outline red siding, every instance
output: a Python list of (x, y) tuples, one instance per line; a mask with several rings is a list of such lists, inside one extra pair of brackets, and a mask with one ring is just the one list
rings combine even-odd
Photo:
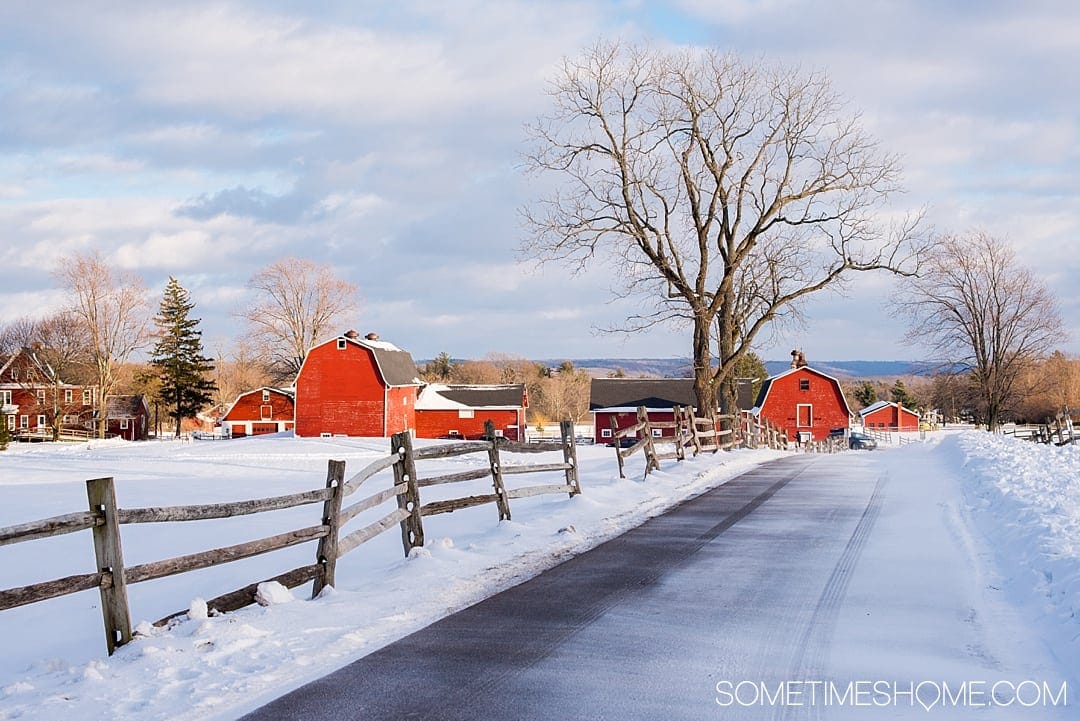
[(524, 411), (511, 409), (495, 410), (475, 409), (472, 418), (461, 418), (458, 410), (443, 410), (421, 410), (416, 413), (416, 435), (420, 438), (437, 438), (448, 435), (451, 430), (456, 430), (463, 438), (474, 439), (482, 437), (484, 430), (484, 422), (489, 419), (494, 423), (496, 430), (501, 430), (504, 436), (512, 440), (519, 440), (523, 421)]
[[(789, 439), (798, 440), (798, 432), (810, 432), (813, 441), (826, 439), (831, 428), (846, 428), (849, 424), (848, 409), (838, 382), (808, 368), (801, 368), (772, 379), (767, 396), (760, 411), (760, 417), (786, 430)], [(808, 389), (801, 386), (802, 380), (809, 383)], [(811, 423), (806, 426), (807, 414)]]
[[(605, 411), (595, 411), (594, 416), (595, 443), (609, 443), (612, 439), (612, 435), (604, 435), (603, 430), (611, 431), (611, 418), (615, 418), (620, 430), (634, 425), (638, 422), (636, 411), (617, 412)], [(674, 422), (674, 416), (673, 411), (647, 410), (650, 422)], [(663, 437), (674, 437), (675, 429), (662, 429)]]
[(372, 355), (368, 350), (353, 343), (346, 343), (344, 349), (339, 349), (335, 340), (312, 348), (297, 378), (295, 430), (297, 436), (319, 436), (324, 433), (372, 437), (380, 437), (415, 427), (415, 404), (417, 389), (413, 386), (387, 388), (382, 381)]
[[(252, 422), (267, 423), (273, 421), (276, 426), (278, 422), (292, 422), (294, 415), (294, 401), (289, 395), (273, 390), (269, 390), (269, 401), (263, 402), (263, 390), (259, 389), (241, 395), (222, 419), (223, 424), (227, 422)], [(264, 412), (264, 406), (269, 406), (269, 418)]]
[(912, 410), (893, 405), (888, 405), (863, 416), (864, 425), (868, 428), (885, 428), (903, 430), (919, 430), (919, 415)]

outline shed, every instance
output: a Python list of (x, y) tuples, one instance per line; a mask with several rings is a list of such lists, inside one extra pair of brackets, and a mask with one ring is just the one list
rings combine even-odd
[(220, 422), (224, 432), (234, 437), (258, 435), (282, 432), (293, 429), (295, 412), (295, 390), (267, 387), (263, 387), (240, 394), (221, 417)]
[(107, 398), (107, 435), (111, 437), (118, 437), (131, 441), (146, 440), (148, 436), (150, 412), (146, 397), (140, 393), (131, 395), (112, 395)]
[(773, 376), (764, 381), (753, 411), (760, 421), (768, 421), (787, 432), (788, 437), (802, 442), (807, 440), (816, 441), (827, 438), (831, 429), (850, 427), (851, 411), (838, 380), (809, 366), (804, 365)]
[(483, 435), (485, 421), (493, 421), (496, 434), (514, 440), (525, 440), (525, 411), (529, 404), (525, 384), (504, 384), (482, 385), (460, 384), (433, 384), (422, 387), (416, 405), (416, 436), (422, 438), (456, 437), (475, 440)]
[(859, 411), (864, 428), (900, 431), (917, 431), (920, 426), (920, 415), (916, 412), (897, 403), (881, 400)]
[[(639, 406), (645, 406), (650, 422), (670, 422), (674, 420), (674, 406), (695, 407), (694, 378), (653, 379), (596, 378), (591, 381), (590, 394), (590, 411), (593, 415), (595, 437), (598, 443), (612, 438), (612, 419), (620, 429), (634, 425), (637, 421), (636, 411)], [(659, 437), (674, 435), (674, 429), (655, 429), (653, 433)]]

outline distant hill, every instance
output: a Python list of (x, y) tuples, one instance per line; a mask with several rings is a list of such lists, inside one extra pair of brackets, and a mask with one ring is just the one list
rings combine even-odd
[[(629, 377), (687, 377), (691, 375), (691, 365), (687, 359), (679, 358), (586, 358), (571, 360), (575, 367), (586, 371), (595, 377), (606, 377), (620, 369)], [(825, 361), (812, 363), (813, 368), (840, 379), (859, 378), (894, 378), (911, 375), (923, 375), (928, 372), (926, 364), (910, 361), (857, 361)], [(790, 360), (777, 361), (765, 361), (766, 369), (772, 376), (790, 368)], [(566, 359), (551, 360), (544, 359), (537, 361), (555, 367)]]

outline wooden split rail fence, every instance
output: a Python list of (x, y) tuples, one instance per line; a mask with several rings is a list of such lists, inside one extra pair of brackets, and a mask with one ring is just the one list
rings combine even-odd
[[(133, 638), (126, 586), (255, 556), (317, 540), (314, 562), (269, 578), (291, 589), (313, 580), (312, 598), (335, 583), (337, 559), (395, 526), (400, 527), (405, 554), (424, 543), (423, 518), (488, 503), (496, 504), (499, 520), (510, 520), (510, 500), (550, 493), (580, 494), (581, 490), (572, 422), (560, 423), (561, 439), (540, 443), (520, 443), (497, 437), (489, 425), (486, 440), (413, 448), (410, 432), (393, 435), (390, 454), (375, 460), (346, 481), (344, 461), (329, 460), (325, 488), (287, 495), (229, 503), (126, 509), (117, 507), (113, 478), (87, 480), (88, 510), (0, 528), (0, 546), (91, 530), (97, 571), (0, 591), (0, 611), (92, 589), (99, 589), (108, 654)], [(322, 503), (319, 523), (245, 543), (133, 566), (124, 565), (120, 526), (138, 523), (168, 523), (227, 518)], [(422, 503), (421, 488), (481, 479), (491, 477), (492, 493)], [(484, 465), (457, 473), (420, 477), (417, 462), (482, 453)], [(254, 603), (258, 582), (207, 601), (207, 607), (221, 613)], [(507, 488), (506, 476), (545, 472), (561, 472), (563, 480), (559, 483)], [(562, 453), (561, 463), (503, 464), (505, 454), (532, 454), (547, 452)], [(348, 523), (394, 499), (397, 508), (342, 536)], [(390, 484), (346, 506), (345, 500), (378, 477)], [(161, 625), (186, 612), (180, 611), (156, 622)]]
[[(651, 421), (645, 406), (638, 406), (636, 423), (620, 429), (615, 418), (611, 419), (613, 445), (616, 451), (620, 478), (625, 478), (625, 459), (641, 450), (645, 454), (645, 478), (651, 470), (660, 470), (660, 461), (673, 459), (679, 461), (686, 459), (687, 449), (691, 449), (694, 456), (704, 452), (715, 452), (738, 447), (788, 449), (787, 433), (768, 422), (759, 423), (756, 416), (748, 412), (742, 412), (738, 415), (719, 415), (714, 418), (696, 417), (690, 407), (673, 406), (673, 421)], [(637, 435), (637, 442), (624, 448), (622, 440)], [(657, 446), (672, 446), (671, 450), (659, 451)], [(664, 430), (671, 430), (672, 434), (664, 435)]]

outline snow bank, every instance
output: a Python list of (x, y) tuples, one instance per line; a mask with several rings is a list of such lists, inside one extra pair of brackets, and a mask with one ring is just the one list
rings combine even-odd
[(965, 499), (971, 508), (978, 528), (986, 535), (995, 551), (1000, 569), (1007, 576), (1008, 592), (1016, 604), (1029, 606), (1034, 617), (1043, 619), (1051, 626), (1051, 637), (1058, 640), (1057, 652), (1071, 659), (1074, 668), (1080, 667), (1080, 446), (1074, 445), (1060, 447), (978, 432), (968, 432), (957, 437), (957, 445), (962, 456)]

